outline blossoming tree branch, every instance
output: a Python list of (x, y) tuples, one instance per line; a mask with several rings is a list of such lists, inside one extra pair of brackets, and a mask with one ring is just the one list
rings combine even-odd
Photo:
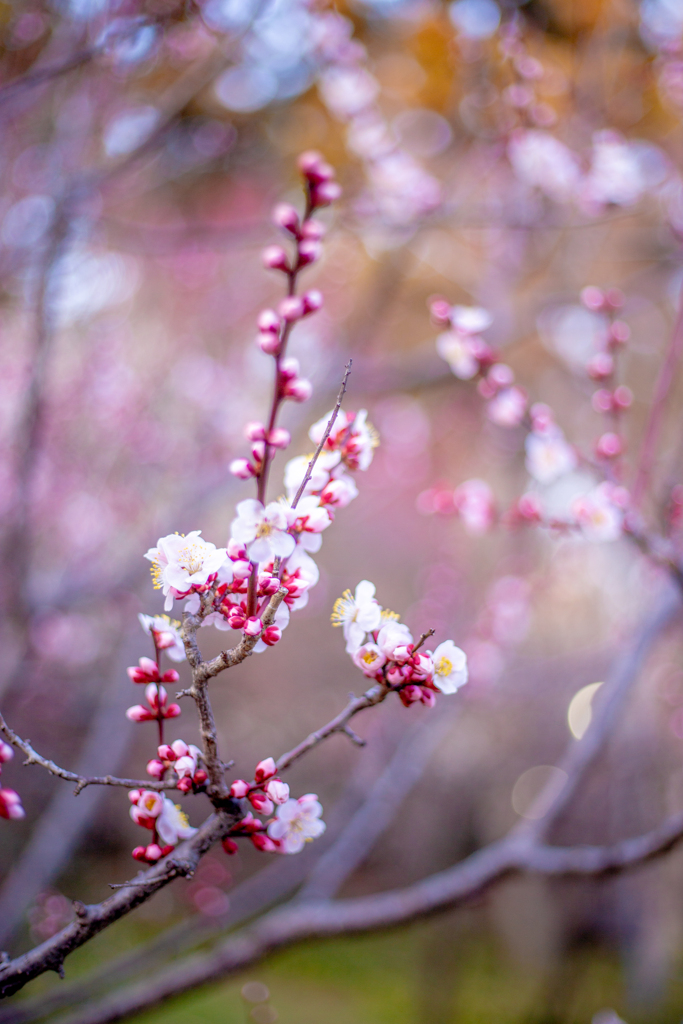
[[(314, 792), (292, 797), (281, 775), (296, 760), (334, 733), (343, 732), (357, 740), (348, 723), (355, 715), (395, 694), (406, 707), (418, 702), (433, 708), (437, 693), (454, 694), (467, 680), (466, 656), (451, 640), (442, 641), (433, 652), (424, 646), (434, 631), (429, 630), (416, 641), (397, 615), (377, 603), (374, 584), (364, 579), (335, 602), (331, 623), (341, 628), (351, 662), (372, 683), (362, 696), (352, 700), (338, 716), (277, 759), (266, 755), (254, 768), (252, 779), (234, 779), (219, 747), (209, 688), (216, 676), (279, 643), (293, 613), (304, 607), (320, 573), (312, 556), (320, 550), (323, 533), (358, 493), (354, 474), (368, 470), (379, 438), (363, 410), (353, 414), (341, 408), (351, 367), (347, 367), (335, 408), (309, 429), (315, 452), (288, 460), (284, 470), (284, 495), (269, 501), (270, 476), (276, 454), (290, 446), (290, 434), (277, 420), (286, 401), (305, 402), (313, 392), (296, 359), (287, 354), (288, 339), (298, 323), (321, 308), (324, 299), (317, 290), (300, 291), (301, 274), (320, 257), (324, 225), (314, 214), (341, 195), (333, 170), (317, 152), (306, 152), (298, 159), (306, 192), (303, 213), (290, 204), (278, 204), (273, 216), (288, 245), (271, 245), (262, 253), (265, 267), (281, 275), (287, 292), (275, 310), (265, 309), (258, 317), (257, 346), (273, 362), (274, 384), (267, 420), (248, 423), (244, 431), (251, 451), (229, 467), (236, 478), (256, 484), (256, 496), (239, 501), (225, 548), (204, 539), (200, 530), (162, 537), (147, 552), (154, 587), (164, 596), (164, 614), (138, 616), (153, 651), (127, 670), (130, 682), (143, 688), (144, 701), (128, 708), (127, 718), (149, 730), (152, 745), (145, 781), (110, 776), (80, 777), (42, 756), (0, 717), (0, 764), (9, 761), (16, 750), (51, 773), (76, 784), (76, 794), (88, 784), (127, 787), (131, 819), (142, 829), (146, 839), (133, 849), (132, 858), (147, 866), (98, 908), (76, 904), (76, 922), (31, 953), (32, 965), (24, 958), (0, 965), (0, 991), (7, 996), (46, 970), (61, 970), (66, 955), (177, 877), (191, 875), (200, 857), (219, 841), (230, 856), (246, 841), (267, 854), (295, 854), (325, 831), (321, 804)], [(239, 633), (239, 641), (209, 661), (201, 653), (202, 629)], [(199, 720), (201, 747), (178, 737), (181, 699), (192, 700)], [(20, 795), (12, 789), (0, 789), (0, 816), (11, 821), (24, 817)], [(198, 800), (213, 811), (200, 827), (191, 826), (181, 800)], [(192, 685), (171, 698), (168, 689), (180, 680), (174, 665), (186, 659), (192, 672)], [(177, 602), (182, 602), (182, 621), (168, 617)]]

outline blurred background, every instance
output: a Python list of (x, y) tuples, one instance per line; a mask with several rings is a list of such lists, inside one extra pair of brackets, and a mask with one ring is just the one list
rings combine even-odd
[[(320, 149), (337, 170), (345, 195), (325, 216), (329, 228), (323, 258), (305, 277), (325, 294), (325, 309), (295, 330), (291, 348), (315, 386), (310, 403), (286, 407), (283, 422), (295, 439), (272, 473), (274, 499), (287, 456), (309, 451), (308, 426), (331, 408), (348, 356), (354, 358), (347, 408), (366, 408), (382, 440), (353, 505), (339, 513), (317, 559), (322, 579), (278, 646), (216, 681), (213, 694), (223, 749), (243, 776), (260, 757), (277, 755), (337, 712), (362, 681), (328, 620), (335, 598), (365, 577), (412, 628), (454, 640), (469, 653), (472, 680), (456, 700), (442, 699), (436, 712), (394, 704), (357, 719), (363, 752), (338, 736), (291, 770), (295, 791), (318, 791), (333, 838), (386, 767), (404, 772), (405, 796), (342, 895), (367, 893), (408, 883), (452, 864), (522, 819), (568, 743), (585, 729), (596, 687), (668, 583), (627, 540), (603, 544), (510, 528), (477, 534), (429, 496), (483, 478), (504, 507), (528, 488), (523, 433), (488, 422), (474, 384), (457, 380), (437, 354), (427, 306), (431, 297), (487, 308), (495, 318), (486, 335), (533, 400), (549, 402), (570, 441), (588, 452), (602, 429), (585, 369), (606, 325), (578, 299), (584, 286), (619, 287), (630, 335), (619, 370), (635, 399), (626, 417), (627, 483), (631, 483), (656, 378), (674, 322), (681, 284), (683, 20), (681, 0), (359, 0), (334, 6), (314, 0), (21, 0), (0, 4), (0, 501), (2, 529), (0, 698), (5, 716), (41, 753), (76, 771), (141, 776), (150, 753), (151, 735), (122, 716), (138, 697), (124, 670), (149, 650), (136, 616), (163, 608), (142, 555), (161, 535), (198, 529), (218, 546), (225, 544), (235, 507), (253, 488), (228, 474), (230, 460), (245, 453), (243, 423), (266, 416), (271, 366), (254, 344), (256, 314), (281, 296), (281, 280), (261, 267), (260, 248), (277, 237), (269, 216), (276, 200), (301, 202), (295, 159), (303, 149)], [(511, 880), (464, 909), (389, 935), (310, 944), (279, 955), (247, 976), (179, 999), (144, 1020), (319, 1024), (557, 1024), (678, 1023), (683, 1017), (683, 855), (676, 851), (631, 875), (596, 882)], [(0, 948), (16, 953), (54, 933), (72, 916), (70, 899), (100, 900), (133, 870), (129, 851), (139, 841), (124, 791), (87, 789), (75, 800), (70, 787), (15, 759), (2, 778), (23, 795), (27, 819), (0, 825)], [(679, 622), (653, 643), (625, 713), (596, 768), (552, 837), (563, 843), (608, 843), (644, 831), (683, 805), (683, 676)], [(69, 980), (100, 970), (98, 984), (41, 1009), (51, 1021), (109, 985), (115, 988), (218, 934), (301, 884), (292, 860), (248, 850), (231, 859), (212, 852), (191, 883), (178, 882), (69, 959)], [(667, 407), (646, 509), (651, 523), (677, 533), (682, 461), (679, 383)], [(59, 979), (44, 977), (13, 1003), (58, 991)], [(206, 629), (200, 637), (208, 654), (218, 652), (225, 636)]]

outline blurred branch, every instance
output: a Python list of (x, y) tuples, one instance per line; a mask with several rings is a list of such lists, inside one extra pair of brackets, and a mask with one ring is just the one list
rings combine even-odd
[(62, 768), (55, 764), (52, 760), (44, 758), (35, 751), (28, 740), (23, 740), (9, 726), (0, 712), (0, 733), (12, 745), (26, 754), (27, 758), (25, 765), (37, 764), (44, 768), (52, 774), (64, 780), (76, 783), (74, 795), (78, 795), (85, 787), (92, 785), (104, 785), (147, 789), (159, 791), (176, 788), (177, 781), (158, 782), (120, 778), (109, 775), (105, 776), (84, 776)]
[[(559, 795), (547, 788), (538, 800), (550, 805), (541, 819), (516, 826), (505, 838), (481, 849), (455, 866), (408, 887), (367, 897), (337, 901), (326, 899), (296, 901), (261, 918), (254, 926), (236, 934), (209, 954), (195, 956), (120, 994), (108, 997), (65, 1020), (63, 1024), (99, 1024), (124, 1018), (183, 992), (250, 967), (275, 950), (310, 938), (364, 932), (396, 925), (468, 902), (501, 879), (519, 873), (594, 877), (634, 867), (668, 851), (683, 838), (683, 815), (676, 815), (645, 834), (606, 847), (551, 847), (541, 840), (566, 807), (610, 735), (619, 709), (634, 683), (651, 646), (681, 606), (677, 596), (668, 595), (619, 659), (589, 728), (582, 739), (571, 743), (563, 762), (569, 776)], [(345, 870), (334, 854), (329, 863), (332, 874), (343, 881)], [(363, 855), (361, 842), (357, 850)]]

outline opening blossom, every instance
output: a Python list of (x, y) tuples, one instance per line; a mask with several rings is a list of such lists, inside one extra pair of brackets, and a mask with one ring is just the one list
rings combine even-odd
[(382, 608), (374, 598), (376, 587), (370, 581), (362, 580), (356, 588), (354, 597), (349, 589), (335, 603), (331, 621), (334, 626), (341, 626), (346, 640), (346, 650), (350, 653), (355, 652), (362, 644), (367, 633), (372, 631), (380, 626)]
[(526, 454), (526, 466), (529, 472), (538, 482), (543, 484), (550, 483), (574, 469), (577, 463), (576, 455), (573, 449), (566, 441), (562, 432), (559, 428), (555, 428), (542, 432), (530, 432), (525, 440)]
[(286, 854), (294, 854), (300, 852), (306, 843), (323, 834), (327, 826), (321, 819), (322, 809), (316, 794), (306, 794), (297, 800), (291, 799), (277, 808), (275, 819), (268, 826), (268, 836), (278, 844), (279, 851)]
[(237, 518), (233, 520), (231, 527), (231, 535), (234, 540), (245, 545), (249, 561), (260, 563), (268, 561), (276, 557), (286, 558), (294, 552), (295, 540), (287, 531), (288, 524), (285, 508), (277, 502), (272, 502), (265, 506), (257, 499), (248, 499), (237, 504)]
[(624, 522), (624, 512), (616, 500), (621, 496), (613, 486), (608, 483), (602, 483), (585, 495), (576, 499), (572, 505), (572, 511), (586, 540), (597, 542), (607, 542), (616, 540), (621, 536)]
[(157, 648), (164, 651), (172, 661), (179, 662), (185, 660), (185, 648), (180, 633), (181, 622), (175, 620), (171, 620), (167, 615), (151, 616), (139, 613), (138, 618), (145, 633), (153, 637)]
[(226, 548), (218, 549), (214, 545), (200, 537), (201, 531), (197, 530), (186, 535), (172, 534), (159, 539), (156, 547), (148, 550), (144, 556), (152, 562), (152, 573), (155, 589), (161, 589), (166, 598), (164, 607), (167, 612), (172, 608), (174, 599), (188, 596), (196, 588), (203, 588), (217, 573), (226, 558)]

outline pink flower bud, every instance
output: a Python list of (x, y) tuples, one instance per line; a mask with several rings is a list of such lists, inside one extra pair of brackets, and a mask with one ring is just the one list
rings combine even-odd
[(322, 293), (316, 289), (311, 289), (304, 293), (302, 297), (304, 308), (304, 315), (308, 315), (317, 311), (322, 308), (324, 301)]
[(278, 848), (275, 842), (263, 833), (257, 833), (250, 836), (250, 837), (253, 844), (257, 849), (263, 852), (277, 852)]
[(252, 421), (247, 423), (244, 429), (244, 433), (247, 439), (251, 441), (262, 441), (266, 440), (267, 434), (265, 425), (259, 421)]
[(246, 548), (244, 544), (232, 538), (228, 541), (226, 550), (229, 558), (232, 560), (237, 560), (246, 559)]
[(230, 796), (236, 799), (241, 799), (247, 796), (250, 787), (248, 783), (244, 780), (239, 779), (232, 783), (230, 790)]
[(0, 740), (0, 764), (9, 762), (14, 756), (14, 751), (12, 747), (3, 741)]
[(530, 522), (536, 522), (540, 520), (542, 516), (542, 506), (540, 500), (536, 494), (530, 493), (521, 496), (517, 503), (517, 511), (521, 518)]
[(429, 305), (431, 321), (438, 326), (444, 326), (450, 324), (451, 307), (449, 303), (444, 299), (440, 297), (436, 297), (431, 300)]
[(492, 366), (488, 372), (487, 381), (497, 388), (509, 387), (514, 381), (514, 373), (511, 367), (506, 364), (498, 363)]
[(600, 352), (591, 358), (587, 365), (587, 374), (594, 380), (603, 380), (609, 377), (613, 373), (614, 367), (614, 361), (612, 356), (606, 352)]
[(615, 433), (609, 432), (602, 435), (595, 444), (595, 451), (598, 456), (604, 458), (614, 458), (621, 454), (623, 450), (623, 444), (621, 438)]
[(283, 381), (292, 380), (299, 376), (300, 368), (299, 363), (297, 359), (292, 357), (288, 357), (283, 360), (280, 366), (280, 374)]
[(239, 849), (238, 844), (233, 840), (227, 837), (222, 840), (221, 844), (225, 853), (229, 855), (233, 855), (237, 853)]
[(257, 339), (257, 345), (266, 355), (277, 355), (281, 347), (281, 341), (279, 335), (274, 332), (262, 332)]
[(288, 383), (283, 390), (285, 395), (295, 401), (300, 403), (308, 400), (311, 396), (313, 388), (309, 380), (304, 378), (300, 378)]
[(275, 775), (277, 771), (275, 761), (271, 756), (262, 760), (256, 766), (254, 778), (257, 783), (261, 783), (271, 778)]
[(242, 609), (238, 607), (233, 607), (227, 615), (227, 620), (231, 629), (241, 629), (244, 627), (246, 620), (246, 616)]
[(251, 450), (253, 457), (258, 466), (263, 461), (265, 454), (265, 443), (261, 441), (257, 441), (252, 444)]
[(287, 448), (291, 441), (291, 435), (287, 429), (279, 427), (270, 432), (268, 439), (268, 443), (273, 447), (279, 449), (283, 449)]
[(229, 466), (229, 471), (237, 478), (246, 480), (255, 475), (254, 470), (250, 462), (245, 458), (239, 458), (232, 461)]
[(253, 617), (247, 618), (243, 628), (246, 635), (252, 637), (257, 636), (263, 631), (263, 624), (260, 618), (254, 615)]
[(422, 692), (420, 687), (413, 684), (409, 684), (399, 691), (399, 695), (402, 702), (406, 706), (421, 701), (422, 697)]
[(281, 638), (282, 634), (280, 628), (274, 625), (270, 625), (263, 633), (261, 638), (266, 645), (271, 646), (275, 645)]
[(281, 324), (280, 318), (274, 310), (270, 309), (264, 309), (259, 315), (257, 319), (257, 324), (259, 331), (270, 333), (276, 333), (279, 331)]
[(176, 669), (168, 669), (162, 674), (161, 678), (161, 682), (169, 684), (172, 683), (177, 683), (179, 679), (179, 675)]
[(163, 711), (162, 716), (165, 719), (169, 719), (181, 716), (181, 708), (176, 702), (170, 705)]
[(312, 182), (317, 183), (329, 180), (334, 177), (334, 169), (327, 163), (319, 152), (311, 150), (312, 151), (306, 151), (300, 155), (297, 162), (299, 169), (306, 179)]
[(162, 685), (151, 683), (146, 687), (145, 696), (151, 708), (157, 711), (160, 707), (164, 707), (167, 702), (167, 693)]
[(148, 862), (154, 863), (161, 859), (163, 855), (163, 852), (161, 848), (158, 844), (153, 843), (153, 844), (148, 845), (145, 851), (145, 857)]
[(304, 307), (302, 299), (297, 296), (287, 296), (278, 304), (278, 310), (283, 319), (288, 322), (293, 322), (301, 318), (304, 314)]
[(132, 804), (137, 804), (140, 799), (142, 795), (142, 791), (138, 789), (133, 790), (129, 791), (128, 796), (129, 799)]
[(587, 286), (581, 292), (581, 300), (585, 307), (592, 311), (596, 312), (603, 309), (605, 300), (605, 296), (602, 290), (593, 286)]
[(612, 411), (613, 407), (613, 397), (611, 392), (606, 389), (600, 389), (594, 393), (591, 400), (592, 407), (595, 411), (601, 413), (606, 413)]
[(321, 207), (330, 205), (341, 197), (342, 191), (341, 186), (335, 181), (327, 181), (314, 187), (311, 191), (311, 201), (314, 207)]
[(265, 268), (284, 271), (289, 271), (289, 266), (286, 252), (280, 245), (272, 245), (265, 248), (262, 253), (262, 261)]
[(147, 763), (146, 770), (152, 777), (160, 780), (165, 773), (166, 767), (159, 759), (152, 759)]
[(274, 208), (273, 215), (273, 221), (278, 227), (289, 232), (294, 235), (298, 234), (299, 224), (299, 217), (296, 209), (292, 204), (286, 203), (280, 203)]
[(0, 817), (10, 820), (22, 820), (25, 816), (25, 812), (21, 802), (21, 799), (18, 793), (11, 789), (0, 789)]
[(608, 306), (613, 309), (621, 308), (624, 304), (625, 298), (623, 293), (619, 288), (612, 288), (608, 289), (605, 295), (605, 301)]
[(301, 237), (304, 238), (319, 241), (326, 235), (326, 227), (321, 221), (314, 218), (311, 218), (304, 223), (301, 229)]
[(633, 392), (627, 387), (623, 385), (617, 387), (613, 395), (613, 400), (615, 407), (621, 410), (629, 408), (631, 406), (633, 399)]
[(300, 266), (309, 265), (319, 260), (322, 254), (322, 247), (319, 241), (311, 239), (304, 239), (300, 244), (298, 249), (299, 263)]
[(290, 793), (288, 785), (278, 780), (270, 780), (265, 787), (265, 792), (268, 798), (276, 805), (282, 805), (288, 801)]
[(436, 700), (435, 693), (426, 687), (421, 687), (421, 703), (426, 706), (431, 708), (435, 706)]
[(158, 667), (155, 662), (148, 658), (144, 657), (139, 660), (139, 666), (127, 667), (127, 673), (132, 682), (142, 684), (157, 680), (159, 679)]
[(181, 757), (187, 756), (189, 753), (189, 746), (182, 739), (178, 739), (171, 744), (171, 748), (176, 758)]
[(185, 776), (178, 781), (176, 788), (185, 793), (189, 792), (192, 788), (192, 780), (190, 776)]
[(629, 325), (622, 321), (616, 320), (611, 325), (609, 331), (609, 340), (612, 345), (620, 345), (626, 343), (630, 337), (631, 331)]
[(133, 858), (139, 861), (146, 862), (146, 848), (142, 846), (138, 846), (133, 849), (132, 854)]
[(174, 769), (180, 778), (187, 777), (191, 777), (194, 773), (196, 769), (196, 759), (190, 755), (186, 755), (178, 758), (174, 765)]
[(233, 571), (234, 578), (238, 580), (248, 578), (251, 573), (251, 564), (248, 560), (244, 559), (242, 560), (234, 561)]
[(193, 777), (193, 781), (195, 785), (199, 786), (203, 785), (206, 781), (208, 777), (207, 772), (202, 769), (198, 769), (195, 773)]
[(274, 807), (273, 803), (265, 794), (258, 792), (253, 792), (249, 794), (248, 798), (257, 813), (261, 813), (267, 816), (273, 813)]
[(161, 760), (170, 762), (175, 761), (176, 757), (178, 756), (173, 749), (173, 747), (167, 744), (163, 744), (158, 747), (158, 755)]
[(133, 722), (141, 722), (154, 720), (156, 716), (146, 708), (141, 705), (136, 705), (128, 708), (125, 714), (128, 719)]

